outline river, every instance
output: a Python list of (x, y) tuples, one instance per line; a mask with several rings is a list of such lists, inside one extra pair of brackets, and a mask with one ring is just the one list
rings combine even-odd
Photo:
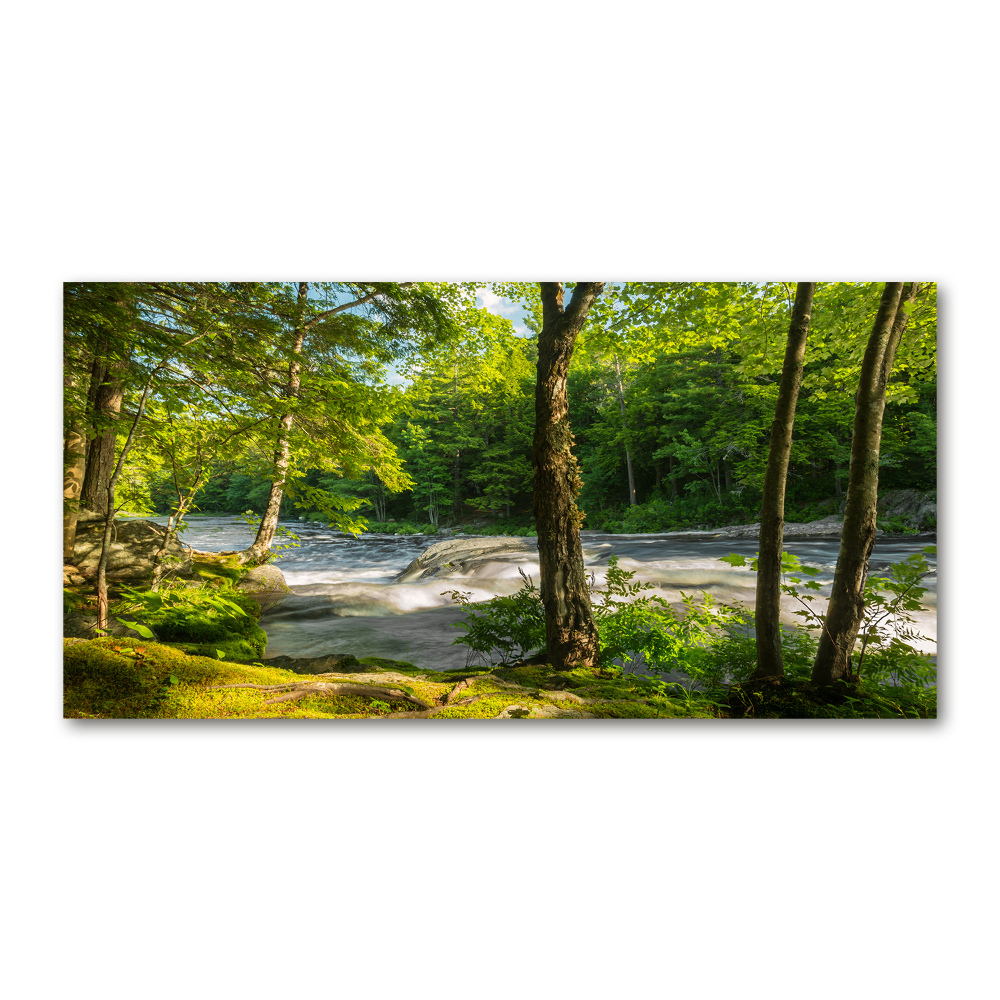
[[(444, 538), (434, 535), (397, 536), (370, 534), (355, 538), (316, 523), (289, 520), (281, 522), (300, 537), (301, 546), (284, 550), (275, 561), (296, 597), (265, 612), (260, 621), (268, 636), (267, 655), (315, 656), (343, 652), (405, 660), (430, 669), (460, 669), (467, 664), (467, 648), (452, 642), (462, 632), (452, 626), (465, 617), (446, 592), (459, 589), (478, 599), (515, 592), (521, 584), (518, 568), (538, 581), (538, 557), (533, 551), (499, 552), (439, 571), (437, 575), (401, 582), (397, 579), (416, 557)], [(754, 554), (757, 540), (712, 537), (713, 533), (618, 535), (584, 532), (582, 537), (587, 568), (601, 587), (609, 555), (618, 555), (621, 568), (634, 571), (638, 580), (654, 584), (660, 596), (676, 604), (684, 593), (706, 590), (721, 600), (753, 604), (755, 574), (719, 561), (726, 553)], [(210, 552), (245, 548), (253, 538), (248, 527), (233, 517), (195, 517), (180, 537), (185, 544)], [(838, 539), (797, 537), (785, 541), (785, 549), (817, 569), (821, 597), (828, 597), (837, 555)], [(870, 565), (876, 573), (933, 543), (933, 539), (895, 536), (877, 540)], [(917, 631), (929, 638), (920, 648), (936, 654), (936, 575), (925, 579), (924, 610), (917, 614)], [(785, 597), (782, 618), (794, 624), (794, 604)], [(150, 518), (162, 524), (166, 518)]]

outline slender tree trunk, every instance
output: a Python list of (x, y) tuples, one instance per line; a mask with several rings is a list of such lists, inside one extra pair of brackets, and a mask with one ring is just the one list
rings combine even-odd
[(149, 378), (142, 394), (139, 405), (120, 455), (107, 484), (105, 502), (106, 511), (102, 545), (97, 571), (97, 630), (106, 630), (108, 626), (108, 595), (106, 575), (107, 563), (109, 558), (115, 510), (115, 490), (123, 468), (125, 460), (132, 446), (155, 375), (163, 366), (162, 364)]
[(567, 308), (563, 308), (563, 283), (542, 282), (543, 325), (539, 335), (536, 392), (536, 419), (532, 455), (534, 475), (534, 513), (538, 539), (541, 596), (545, 611), (548, 661), (558, 670), (568, 670), (578, 665), (595, 666), (599, 661), (599, 638), (589, 598), (579, 531), (583, 516), (574, 502), (581, 486), (578, 465), (571, 451), (573, 439), (568, 416), (567, 373), (575, 341), (594, 300), (603, 288), (603, 283), (578, 282)]
[[(82, 488), (86, 467), (87, 439), (85, 429), (86, 411), (82, 414), (64, 414), (64, 533), (63, 556), (64, 563), (72, 563), (74, 558), (75, 539)], [(64, 378), (64, 388), (71, 389), (81, 384), (80, 372), (71, 372), (69, 360)]]
[(673, 470), (674, 461), (672, 455), (668, 455), (668, 477), (670, 481), (671, 495), (671, 501), (676, 500), (678, 493), (677, 485)]
[[(239, 555), (242, 562), (261, 563), (266, 561), (276, 532), (283, 493), (290, 465), (290, 438), (295, 416), (290, 410), (281, 418), (274, 456), (274, 476), (265, 509), (253, 544)], [(301, 365), (297, 359), (301, 354), (305, 336), (305, 308), (309, 282), (300, 282), (298, 289), (298, 318), (295, 326), (292, 351), (296, 358), (290, 361), (285, 393), (286, 398), (291, 399), (297, 397), (300, 384)]]
[(779, 617), (780, 607), (781, 558), (783, 545), (784, 499), (797, 398), (801, 382), (815, 286), (814, 282), (800, 282), (797, 286), (771, 434), (763, 491), (755, 615), (757, 662), (754, 677), (783, 676), (783, 663)]
[(120, 380), (114, 376), (110, 366), (106, 367), (102, 359), (98, 358), (94, 361), (91, 390), (94, 400), (93, 414), (100, 430), (91, 442), (86, 459), (86, 468), (81, 493), (80, 504), (82, 508), (107, 514), (107, 489), (115, 464), (117, 430), (114, 425), (107, 427), (108, 420), (116, 421), (120, 412), (123, 396), (123, 389)]
[(917, 283), (910, 283), (904, 292), (903, 283), (886, 283), (874, 327), (863, 359), (856, 404), (844, 524), (826, 621), (813, 667), (812, 680), (814, 684), (831, 684), (837, 679), (853, 679), (851, 655), (864, 615), (864, 591), (868, 562), (875, 540), (879, 457), (881, 433), (887, 386), (896, 350), (907, 323), (907, 312), (899, 306), (913, 301), (918, 290)]
[(63, 554), (64, 562), (72, 563), (75, 552), (75, 540), (80, 504), (80, 496), (85, 473), (86, 439), (82, 426), (74, 423), (68, 428), (64, 446), (64, 537)]
[(628, 493), (630, 506), (635, 506), (637, 502), (632, 459), (628, 445), (627, 436), (626, 408), (619, 359), (616, 353), (614, 360), (623, 429), (623, 440), (627, 467), (628, 481)]

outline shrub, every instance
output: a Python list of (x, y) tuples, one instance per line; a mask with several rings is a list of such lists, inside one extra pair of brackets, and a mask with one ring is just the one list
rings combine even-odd
[[(266, 634), (256, 622), (261, 610), (255, 600), (224, 583), (196, 588), (179, 588), (155, 592), (123, 588), (121, 600), (116, 603), (113, 612), (116, 618), (147, 637), (167, 642), (194, 644), (201, 655), (215, 656), (217, 650), (228, 656), (253, 658), (262, 656), (267, 642)], [(122, 615), (135, 616), (136, 620), (126, 620)]]

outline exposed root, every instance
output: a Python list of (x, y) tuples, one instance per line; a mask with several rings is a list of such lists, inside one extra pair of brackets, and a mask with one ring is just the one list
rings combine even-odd
[(442, 704), (450, 704), (452, 698), (461, 691), (470, 687), (473, 682), (473, 678), (468, 678), (457, 683), (449, 692), (445, 693), (441, 701)]
[(486, 696), (485, 694), (480, 694), (456, 701), (430, 707), (422, 711), (418, 711), (394, 713), (378, 717), (382, 719), (415, 718), (428, 718), (447, 707), (448, 708), (467, 705), (471, 704)]
[(235, 684), (213, 686), (210, 690), (237, 688), (246, 688), (269, 692), (286, 692), (264, 701), (264, 705), (297, 700), (310, 695), (349, 695), (405, 701), (425, 709), (431, 708), (428, 703), (399, 689), (346, 682), (294, 682), (289, 684), (277, 685)]

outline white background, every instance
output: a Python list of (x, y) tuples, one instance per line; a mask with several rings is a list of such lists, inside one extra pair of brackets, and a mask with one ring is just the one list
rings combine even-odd
[[(986, 995), (995, 940), (996, 665), (992, 519), (996, 501), (996, 13), (982, 5), (872, 2), (667, 5), (573, 3), (326, 5), (201, 2), (164, 5), (39, 3), (7, 14), (4, 82), (5, 637), (5, 976), (20, 997), (580, 996), (925, 997)], [(66, 722), (60, 718), (60, 311), (63, 280), (164, 279), (914, 279), (940, 282), (941, 719), (928, 723), (412, 724)]]

